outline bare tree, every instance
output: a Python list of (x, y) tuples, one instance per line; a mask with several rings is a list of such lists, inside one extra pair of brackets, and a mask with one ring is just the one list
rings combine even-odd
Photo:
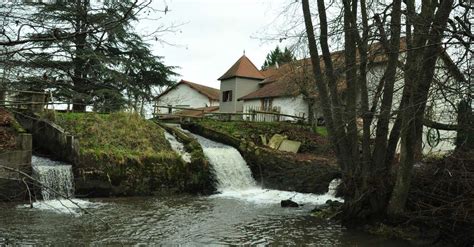
[[(318, 0), (317, 5), (319, 24), (319, 42), (324, 62), (324, 72), (319, 62), (319, 54), (309, 0), (302, 0), (302, 7), (313, 71), (319, 98), (328, 128), (329, 135), (344, 174), (346, 193), (346, 219), (363, 218), (376, 215), (397, 215), (403, 212), (410, 183), (411, 169), (421, 148), (421, 140), (425, 107), (436, 67), (436, 62), (443, 52), (440, 46), (454, 1), (442, 1), (438, 4), (427, 1), (421, 2), (421, 12), (417, 14), (414, 1), (407, 1), (403, 10), (401, 0), (396, 0), (385, 7), (371, 19), (368, 15), (366, 1), (342, 0), (344, 47), (343, 55), (338, 59), (329, 50), (329, 39), (330, 33), (325, 0)], [(380, 41), (378, 47), (384, 52), (385, 67), (383, 75), (371, 100), (367, 76), (374, 47), (368, 45), (370, 33), (376, 32)], [(402, 139), (401, 160), (392, 193), (391, 174), (391, 164), (400, 135)], [(345, 95), (341, 96), (337, 89), (338, 76), (334, 68), (340, 65), (343, 60), (347, 88)], [(395, 104), (394, 97), (398, 71), (403, 71), (404, 81), (402, 96), (397, 111), (393, 109)], [(356, 122), (361, 115), (363, 122), (361, 139)], [(401, 39), (402, 31), (402, 20), (405, 20), (405, 39)], [(393, 116), (397, 116), (390, 132), (390, 126)], [(391, 18), (390, 23), (386, 26), (387, 17)], [(370, 128), (374, 122), (375, 129)], [(400, 52), (406, 49), (404, 55)], [(402, 49), (401, 44), (407, 45)]]

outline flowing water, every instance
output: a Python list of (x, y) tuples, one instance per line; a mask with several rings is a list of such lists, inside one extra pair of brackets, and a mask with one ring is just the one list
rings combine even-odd
[(213, 197), (221, 197), (236, 198), (242, 200), (260, 204), (279, 204), (281, 200), (285, 200), (290, 199), (300, 204), (318, 205), (323, 204), (328, 200), (336, 200), (341, 201), (341, 199), (335, 197), (335, 187), (337, 187), (339, 181), (335, 180), (331, 183), (329, 192), (324, 195), (307, 194), (294, 192), (266, 189), (259, 187), (253, 177), (251, 172), (244, 159), (236, 149), (227, 145), (215, 142), (200, 136), (194, 135), (203, 148), (204, 153), (210, 161), (217, 182), (216, 186), (219, 192)]
[[(54, 210), (38, 207), (31, 209), (27, 207), (19, 207), (12, 203), (0, 203), (0, 245), (91, 245), (95, 246), (110, 245), (121, 245), (132, 246), (153, 244), (174, 245), (302, 245), (329, 246), (407, 246), (407, 242), (383, 239), (360, 232), (348, 230), (336, 223), (318, 219), (310, 216), (310, 211), (315, 205), (323, 203), (328, 199), (334, 199), (334, 192), (337, 181), (331, 183), (329, 192), (325, 195), (317, 195), (262, 189), (257, 185), (244, 161), (236, 150), (224, 145), (198, 137), (205, 153), (209, 158), (217, 177), (219, 193), (212, 196), (164, 195), (153, 197), (114, 198), (92, 199), (88, 201), (79, 200), (90, 213), (73, 213), (77, 211)], [(298, 208), (280, 208), (280, 200), (289, 198), (304, 205)], [(58, 204), (56, 199), (45, 202)], [(66, 185), (63, 192), (70, 191)], [(105, 228), (104, 221), (110, 226)], [(75, 207), (75, 204), (63, 207)], [(60, 175), (58, 181), (64, 178)]]
[(36, 156), (32, 156), (32, 160), (33, 176), (44, 186), (41, 190), (43, 200), (50, 200), (60, 198), (72, 198), (74, 195), (74, 188), (73, 179), (72, 166), (58, 161), (53, 161), (49, 159)]
[(176, 137), (169, 133), (165, 131), (164, 133), (165, 137), (170, 144), (173, 150), (180, 155), (183, 160), (188, 163), (192, 162), (191, 161), (191, 155), (187, 152), (186, 152), (183, 144), (176, 139)]
[(58, 213), (65, 213), (77, 215), (82, 213), (85, 208), (97, 207), (100, 204), (92, 203), (86, 200), (74, 199), (74, 178), (72, 170), (72, 166), (66, 163), (53, 160), (33, 155), (32, 158), (33, 177), (41, 183), (41, 192), (42, 200), (38, 200), (30, 205), (21, 205), (17, 208), (30, 208), (31, 206), (36, 210), (52, 211)]

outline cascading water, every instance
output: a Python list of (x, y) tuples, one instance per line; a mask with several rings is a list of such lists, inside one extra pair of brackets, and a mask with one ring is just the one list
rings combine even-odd
[(212, 165), (213, 172), (217, 181), (217, 188), (219, 192), (222, 192), (230, 190), (238, 190), (251, 189), (256, 187), (256, 183), (252, 176), (251, 172), (245, 161), (236, 149), (207, 139), (200, 136), (195, 135), (198, 141), (201, 145), (206, 156)]
[(33, 175), (43, 186), (41, 189), (41, 193), (44, 200), (60, 199), (65, 198), (72, 198), (74, 195), (74, 189), (72, 167), (71, 165), (64, 164), (64, 163), (43, 158), (35, 156), (33, 156), (32, 161)]
[(183, 160), (188, 163), (192, 162), (191, 161), (191, 155), (187, 152), (185, 151), (184, 146), (183, 144), (176, 139), (176, 137), (169, 133), (165, 131), (164, 133), (165, 137), (170, 144), (173, 150), (180, 155)]
[[(42, 201), (33, 202), (33, 208), (41, 210), (46, 210), (61, 213), (80, 214), (82, 208), (89, 208), (101, 205), (97, 203), (92, 203), (86, 200), (70, 199), (74, 197), (74, 178), (72, 170), (72, 166), (65, 163), (36, 156), (32, 156), (33, 177), (41, 183), (41, 192), (43, 199)], [(29, 208), (31, 205), (21, 205), (20, 208)]]
[(323, 204), (328, 200), (334, 200), (341, 201), (341, 199), (335, 197), (335, 189), (339, 183), (338, 179), (333, 180), (330, 185), (328, 193), (321, 195), (309, 194), (294, 192), (264, 189), (258, 186), (256, 182), (252, 177), (251, 172), (245, 161), (238, 151), (234, 148), (223, 144), (212, 141), (198, 135), (193, 134), (201, 145), (205, 154), (213, 168), (213, 172), (217, 181), (216, 187), (219, 192), (216, 196), (229, 197), (238, 198), (257, 203), (278, 203), (282, 200), (290, 199), (301, 204)]

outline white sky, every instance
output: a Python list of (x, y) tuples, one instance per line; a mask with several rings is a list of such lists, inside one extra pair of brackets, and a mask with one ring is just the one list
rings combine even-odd
[[(269, 37), (265, 34), (274, 31), (268, 29), (281, 11), (281, 7), (287, 0), (153, 0), (153, 8), (163, 11), (166, 4), (170, 11), (165, 15), (161, 13), (153, 14), (164, 18), (157, 20), (141, 20), (138, 26), (139, 31), (148, 30), (162, 24), (183, 24), (176, 33), (167, 33), (161, 38), (174, 45), (172, 46), (153, 41), (153, 50), (156, 55), (164, 56), (164, 61), (166, 65), (180, 66), (176, 71), (181, 75), (176, 79), (183, 79), (213, 87), (220, 88), (218, 79), (236, 60), (242, 56), (244, 50), (253, 63), (259, 68), (263, 64), (266, 54), (278, 44), (284, 46), (276, 41), (261, 40), (261, 38)], [(150, 15), (150, 18), (157, 17)]]

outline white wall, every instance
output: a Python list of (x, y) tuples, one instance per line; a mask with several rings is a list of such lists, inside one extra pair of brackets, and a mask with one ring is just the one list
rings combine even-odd
[[(446, 93), (447, 88), (454, 88), (454, 91), (463, 91), (459, 84), (452, 76), (446, 68), (444, 61), (438, 58), (437, 65), (435, 72), (435, 80), (431, 85), (426, 111), (426, 117), (434, 121), (446, 124), (456, 124), (457, 120), (454, 106), (458, 103), (460, 99), (458, 94), (454, 94)], [(429, 145), (427, 140), (428, 132), (437, 134), (435, 130), (430, 130), (426, 125), (423, 129), (423, 153), (428, 155), (432, 154), (436, 155), (443, 154), (454, 149), (455, 147), (454, 143), (456, 135), (456, 131), (449, 131), (439, 130), (439, 143), (433, 146)], [(377, 85), (385, 72), (385, 65), (378, 65), (368, 70), (369, 103), (371, 103)], [(401, 101), (404, 82), (402, 71), (398, 70), (395, 84), (392, 111), (398, 110), (400, 101)], [(374, 136), (375, 128), (376, 120), (375, 118), (372, 127)], [(377, 107), (377, 114), (380, 107), (380, 97)], [(393, 119), (390, 126), (390, 130), (393, 123)]]
[[(284, 97), (274, 98), (272, 105), (272, 106), (276, 107), (280, 107), (280, 113), (285, 114), (299, 116), (304, 116), (306, 119), (308, 116), (308, 104), (303, 98), (300, 94), (299, 96), (295, 97)], [(283, 117), (284, 120), (296, 120), (290, 117)]]
[[(283, 97), (273, 98), (272, 107), (280, 107), (280, 113), (289, 115), (300, 116), (304, 116), (307, 120), (308, 114), (308, 104), (300, 94), (299, 96), (295, 97)], [(257, 108), (261, 106), (261, 99), (254, 99), (252, 100), (245, 100), (243, 103), (243, 109), (247, 114), (249, 109), (257, 107)], [(296, 119), (289, 117), (281, 117), (281, 120), (286, 121), (291, 121)]]
[[(220, 104), (216, 101), (210, 101), (208, 97), (200, 93), (194, 89), (183, 83), (177, 86), (157, 100), (157, 105), (162, 106), (166, 106), (170, 105), (173, 106), (185, 105), (191, 108), (196, 108), (210, 106), (217, 106)], [(164, 108), (157, 108), (157, 111), (161, 113), (168, 113), (168, 109)]]

